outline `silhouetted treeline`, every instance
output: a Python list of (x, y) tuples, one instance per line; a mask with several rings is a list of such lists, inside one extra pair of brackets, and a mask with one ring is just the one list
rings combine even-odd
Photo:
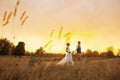
[(19, 42), (17, 46), (15, 47), (13, 51), (13, 55), (21, 56), (25, 55), (25, 43), (23, 42)]
[(13, 55), (20, 56), (25, 55), (25, 43), (23, 42), (19, 42), (17, 46), (16, 46), (11, 42), (5, 38), (1, 39), (0, 40), (0, 55)]
[(91, 51), (89, 48), (88, 51), (87, 49), (85, 53), (83, 53), (83, 56), (88, 57), (104, 57), (111, 58), (116, 56), (114, 54), (113, 51), (109, 50), (108, 51), (99, 53), (98, 51)]
[(40, 48), (36, 50), (34, 54), (41, 56), (44, 56), (45, 52), (45, 51), (41, 46)]
[[(1, 39), (0, 40), (0, 55), (9, 55), (22, 56), (26, 55), (27, 56), (34, 55), (35, 56), (52, 57), (50, 56), (55, 57), (62, 57), (66, 54), (59, 54), (61, 53), (58, 54), (48, 53), (41, 47), (34, 52), (25, 51), (25, 43), (23, 42), (18, 42), (18, 45), (16, 46), (11, 42), (5, 38)], [(85, 53), (84, 51), (82, 54), (83, 57), (107, 57), (108, 58), (115, 57), (114, 53), (113, 52), (113, 47), (108, 47), (106, 52), (100, 52), (100, 53), (97, 51), (93, 51), (89, 49), (88, 48)], [(118, 49), (117, 57), (118, 56), (120, 56), (120, 49)], [(77, 54), (72, 54), (74, 56)]]
[(12, 53), (13, 48), (14, 50), (14, 44), (5, 38), (4, 39), (0, 39), (0, 55), (11, 55)]
[(86, 51), (86, 52), (82, 54), (83, 56), (90, 57), (98, 57), (99, 56), (99, 52), (97, 51), (93, 51), (93, 52), (89, 49), (87, 50)]

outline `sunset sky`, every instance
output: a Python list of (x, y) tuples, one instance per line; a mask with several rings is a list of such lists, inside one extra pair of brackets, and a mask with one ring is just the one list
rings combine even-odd
[[(14, 11), (15, 5), (17, 1), (18, 0), (0, 0), (0, 37), (6, 37), (10, 40), (16, 44), (20, 41), (24, 41), (26, 45), (25, 46), (27, 50), (34, 51), (47, 43), (50, 39), (50, 34), (53, 29), (54, 31), (52, 38), (51, 36), (52, 44), (51, 42), (52, 47), (50, 51), (48, 49), (50, 45), (45, 49), (51, 52), (63, 52), (64, 50), (64, 45), (65, 39), (64, 34), (71, 32), (71, 40), (69, 41), (71, 44), (71, 50), (75, 50), (74, 49), (79, 39), (81, 41), (82, 51), (84, 51), (87, 49), (102, 51), (104, 51), (106, 47), (112, 46), (116, 49), (120, 48), (120, 0), (20, 0), (20, 4), (18, 7), (17, 14), (16, 12), (16, 17), (11, 17), (10, 21), (6, 26), (2, 26), (4, 13), (6, 10), (9, 14), (11, 12), (9, 11)], [(23, 26), (19, 25), (21, 24), (20, 18), (21, 14), (25, 11), (26, 11), (26, 16), (29, 16)], [(63, 27), (63, 28), (60, 40), (58, 40), (58, 36), (61, 26)]]

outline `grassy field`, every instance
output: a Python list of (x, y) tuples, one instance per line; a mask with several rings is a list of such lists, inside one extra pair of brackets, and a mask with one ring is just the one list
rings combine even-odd
[(41, 57), (29, 56), (25, 56), (21, 58), (12, 56), (0, 56), (0, 80), (120, 80), (120, 58), (111, 58), (107, 59), (103, 58), (84, 58), (81, 62), (77, 60), (76, 61), (74, 57), (74, 60), (75, 64), (73, 66), (69, 65), (56, 65), (57, 62), (63, 58), (61, 57)]

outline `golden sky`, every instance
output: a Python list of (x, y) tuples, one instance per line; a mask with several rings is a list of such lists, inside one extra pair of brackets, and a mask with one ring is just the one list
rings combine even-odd
[[(119, 37), (120, 31), (120, 0), (20, 0), (20, 5), (18, 6), (18, 10), (16, 16), (17, 17), (13, 17), (10, 19), (10, 23), (3, 27), (2, 25), (3, 23), (3, 16), (5, 11), (9, 12), (14, 10), (15, 6), (17, 0), (0, 0), (0, 36), (2, 37), (6, 37), (12, 41), (13, 41), (16, 45), (18, 41), (24, 41), (26, 44), (26, 49), (31, 51), (35, 51), (37, 49), (41, 46), (45, 45), (48, 41), (50, 36), (51, 31), (54, 30), (54, 33), (52, 39), (52, 47), (50, 51), (53, 52), (59, 52), (64, 51), (64, 34), (71, 32), (71, 41), (70, 39), (71, 46), (71, 50), (75, 50), (74, 49), (78, 40), (82, 41), (81, 42), (82, 50), (84, 51), (87, 49), (102, 51), (107, 47), (113, 45), (115, 49), (116, 49), (120, 48), (120, 35)], [(29, 17), (23, 26), (20, 25), (20, 15), (25, 11), (26, 11), (26, 15), (30, 16)], [(60, 40), (58, 40), (58, 34), (61, 26), (63, 26), (62, 36)], [(15, 36), (15, 39), (12, 38)]]

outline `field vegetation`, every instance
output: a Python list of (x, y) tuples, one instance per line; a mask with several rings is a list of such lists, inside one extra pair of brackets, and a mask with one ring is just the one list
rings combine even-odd
[(73, 66), (68, 64), (66, 65), (57, 65), (55, 64), (63, 58), (61, 57), (49, 57), (31, 56), (18, 57), (10, 56), (0, 56), (0, 80), (69, 80), (67, 79), (72, 80), (119, 80), (120, 78), (119, 73), (120, 75), (120, 58), (116, 57), (117, 58), (109, 58), (91, 57), (85, 57), (81, 60), (83, 61), (76, 60), (76, 57), (73, 57), (73, 59), (75, 64)]

